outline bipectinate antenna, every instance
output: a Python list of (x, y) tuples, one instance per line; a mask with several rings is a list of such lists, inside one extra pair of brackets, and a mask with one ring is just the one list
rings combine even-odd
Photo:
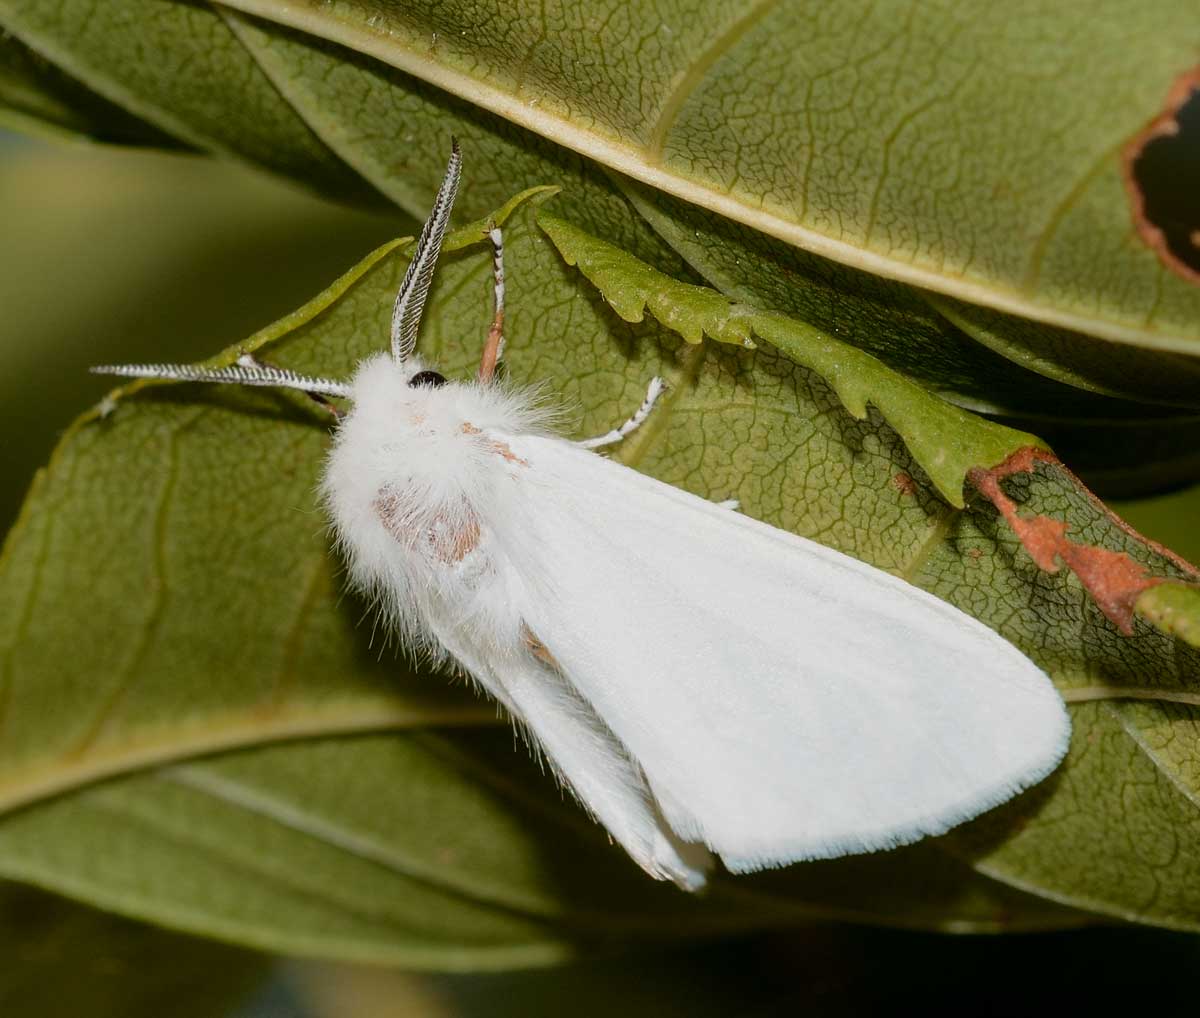
[(263, 363), (246, 354), (236, 364), (221, 368), (207, 368), (183, 364), (132, 364), (95, 366), (90, 369), (91, 373), (140, 378), (152, 378), (184, 381), (281, 387), (299, 390), (313, 396), (350, 397), (350, 386), (346, 383), (331, 379), (301, 375), (295, 372)]
[(415, 346), (419, 324), (459, 184), (462, 160), (457, 140), (452, 139), (452, 151), (445, 175), (439, 189), (431, 212), (425, 223), (417, 242), (415, 252), (403, 279), (394, 305), (391, 328), (391, 349), (394, 360), (400, 362), (407, 358)]

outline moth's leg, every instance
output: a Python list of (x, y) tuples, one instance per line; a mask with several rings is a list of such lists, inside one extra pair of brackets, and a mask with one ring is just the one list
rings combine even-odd
[[(336, 424), (341, 421), (341, 411), (323, 394), (307, 390), (301, 390), (312, 400), (330, 414)], [(259, 360), (249, 353), (239, 356), (237, 363), (243, 367), (261, 370), (270, 366)]]
[(489, 237), (493, 246), (493, 275), (494, 315), (482, 355), (478, 376), (481, 381), (488, 381), (493, 377), (497, 365), (503, 356), (505, 343), (503, 333), (505, 285), (502, 230), (498, 227), (492, 227), (489, 231)]
[(728, 499), (713, 503), (716, 507), (732, 511), (736, 511), (740, 509), (740, 501), (737, 499)]
[(651, 379), (645, 398), (636, 412), (623, 424), (603, 435), (578, 442), (584, 448), (593, 449), (613, 444), (622, 440), (642, 425), (648, 417), (666, 387), (665, 382), (658, 376)]

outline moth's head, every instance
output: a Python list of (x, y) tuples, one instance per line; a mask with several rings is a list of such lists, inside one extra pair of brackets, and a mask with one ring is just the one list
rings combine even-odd
[(359, 365), (349, 387), (355, 410), (359, 415), (393, 415), (404, 410), (420, 415), (425, 413), (445, 395), (446, 389), (458, 385), (416, 356), (409, 356), (399, 362), (385, 352), (366, 357)]

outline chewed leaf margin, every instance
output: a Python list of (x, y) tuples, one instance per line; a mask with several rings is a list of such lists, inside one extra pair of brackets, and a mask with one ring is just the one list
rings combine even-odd
[(562, 219), (541, 211), (537, 221), (568, 264), (577, 266), (625, 321), (640, 322), (645, 310), (690, 343), (698, 343), (706, 335), (719, 342), (753, 347), (753, 335), (766, 341), (790, 359), (818, 373), (833, 387), (842, 403), (855, 418), (866, 418), (868, 404), (874, 405), (903, 440), (944, 499), (957, 508), (965, 507), (963, 487), (971, 467), (995, 465), (1025, 446), (1044, 446), (1038, 437), (986, 421), (937, 397), (885, 366), (880, 360), (806, 323), (775, 312), (767, 312), (729, 298), (710, 288), (679, 282), (613, 246), (591, 236)]

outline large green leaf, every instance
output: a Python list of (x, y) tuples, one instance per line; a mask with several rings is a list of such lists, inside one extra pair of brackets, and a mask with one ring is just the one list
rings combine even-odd
[(170, 147), (174, 144), (170, 135), (153, 127), (133, 116), (121, 107), (100, 97), (64, 73), (60, 68), (26, 46), (13, 36), (0, 32), (0, 123), (20, 129), (72, 138), (85, 137), (137, 144), (148, 144)]
[(331, 153), (274, 90), (269, 81), (229, 31), (218, 12), (207, 4), (133, 0), (95, 6), (70, 1), (50, 6), (32, 1), (7, 4), (0, 11), (0, 23), (11, 23), (18, 38), (101, 97), (194, 147), (241, 158), (301, 179), (332, 194), (371, 202), (373, 193)]
[(1200, 290), (1163, 270), (1154, 253), (1128, 244), (1130, 218), (1116, 150), (1160, 109), (1173, 79), (1194, 63), (1192, 11), (1166, 0), (1130, 7), (1116, 2), (1014, 13), (982, 2), (945, 9), (916, 7), (907, 2), (801, 5), (760, 3), (741, 8), (714, 2), (682, 10), (660, 1), (465, 5), (235, 0), (234, 6), (372, 55), (662, 190), (828, 257), (975, 302), (1134, 344), (1196, 352)]
[[(0, 821), (0, 872), (165, 923), (279, 949), (447, 968), (548, 962), (616, 935), (660, 937), (679, 928), (699, 933), (836, 916), (937, 929), (1039, 928), (1078, 921), (1071, 913), (1004, 886), (1008, 872), (983, 860), (1000, 884), (947, 857), (937, 845), (722, 883), (701, 903), (647, 881), (496, 729), (494, 709), (436, 676), (409, 670), (340, 586), (313, 497), (327, 425), (304, 398), (266, 391), (134, 383), (109, 412), (87, 414), (70, 432), (36, 486), (0, 562), (0, 643), (5, 657), (0, 802), (21, 808)], [(663, 373), (674, 387), (652, 423), (618, 454), (630, 464), (704, 495), (739, 498), (748, 513), (821, 540), (914, 580), (989, 622), (1050, 670), (1069, 698), (1151, 695), (1141, 727), (1161, 738), (1176, 705), (1198, 688), (1195, 655), (1146, 627), (1121, 638), (1071, 575), (1040, 574), (986, 502), (953, 509), (869, 402), (879, 390), (908, 393), (901, 411), (962, 414), (875, 365), (850, 359), (838, 388), (861, 389), (855, 421), (827, 381), (760, 342), (759, 348), (686, 342), (647, 321), (632, 328), (611, 311), (536, 226), (534, 201), (570, 204), (546, 191), (503, 208), (509, 266), (509, 371), (517, 381), (542, 380), (572, 407), (578, 433), (600, 431), (638, 402), (648, 376)], [(218, 364), (248, 348), (294, 369), (345, 375), (359, 357), (383, 345), (392, 294), (405, 265), (403, 245), (386, 245), (295, 313), (219, 355)], [(482, 233), (477, 225), (452, 237), (432, 295), (421, 350), (453, 376), (472, 372), (488, 320), (489, 252), (460, 245)], [(1027, 479), (1022, 508), (1066, 515), (1086, 539), (1123, 549), (1163, 575), (1184, 574), (1122, 531), (1049, 466)], [(1190, 780), (1184, 762), (1147, 752), (1143, 765), (1169, 782)], [(984, 466), (1023, 438), (978, 422), (1002, 441), (976, 447)], [(1120, 880), (1086, 906), (1129, 915)], [(1161, 913), (1149, 902), (1139, 919), (1200, 927), (1200, 914)], [(1068, 864), (1040, 893), (1075, 902)], [(1072, 789), (1085, 811), (1103, 809), (1105, 788)], [(1008, 828), (1028, 830), (1035, 817), (1024, 799)], [(450, 726), (458, 731), (436, 739), (415, 729)], [(647, 279), (669, 301), (677, 283)]]
[[(721, 292), (796, 315), (865, 349), (932, 389), (973, 407), (1016, 409), (1052, 405), (1063, 409), (1078, 402), (1078, 394), (1008, 364), (967, 337), (910, 289), (808, 254), (762, 234), (635, 183), (564, 150), (556, 150), (537, 135), (454, 100), (382, 64), (351, 58), (346, 51), (265, 23), (230, 16), (229, 23), (279, 89), (310, 123), (316, 124), (330, 147), (397, 203), (420, 215), (423, 199), (440, 175), (447, 132), (462, 138), (472, 156), (463, 204), (476, 215), (503, 201), (513, 189), (554, 178), (567, 189), (556, 209), (575, 223), (677, 274), (671, 249)], [(403, 139), (404, 161), (397, 161), (396, 137)]]

